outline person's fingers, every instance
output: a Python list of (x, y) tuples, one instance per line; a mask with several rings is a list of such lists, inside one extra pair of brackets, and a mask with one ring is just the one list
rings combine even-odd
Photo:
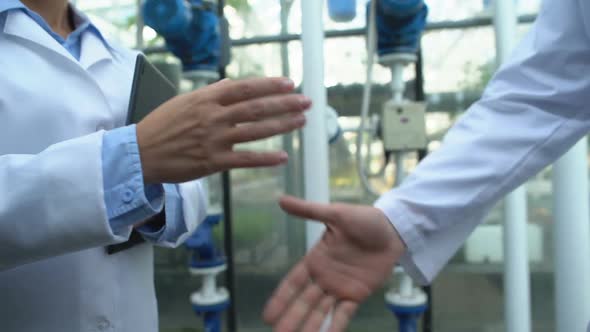
[(249, 79), (230, 81), (226, 81), (210, 85), (207, 89), (207, 97), (218, 102), (222, 105), (229, 105), (248, 100), (272, 95), (289, 93), (294, 90), (294, 84), (290, 79), (284, 78), (254, 78)]
[(338, 218), (338, 212), (331, 204), (321, 204), (307, 201), (290, 196), (282, 196), (279, 202), (281, 208), (289, 214), (305, 219), (320, 221), (327, 223), (331, 223)]
[(286, 332), (296, 331), (312, 309), (314, 309), (324, 294), (322, 289), (316, 284), (312, 282), (309, 282), (304, 291), (296, 298), (292, 302), (277, 324), (276, 329), (277, 331)]
[(315, 332), (320, 331), (320, 329), (335, 303), (336, 302), (334, 297), (328, 295), (323, 297), (320, 302), (312, 311), (309, 315), (302, 328), (301, 332)]
[(265, 120), (260, 122), (244, 124), (234, 128), (230, 128), (226, 134), (224, 140), (229, 143), (234, 144), (249, 142), (267, 138), (281, 134), (284, 134), (300, 128), (305, 124), (306, 120), (305, 115), (301, 113), (279, 118)]
[(283, 280), (266, 305), (263, 314), (263, 320), (269, 324), (275, 325), (279, 320), (282, 315), (296, 296), (303, 291), (303, 288), (308, 284), (310, 277), (308, 270), (303, 263), (300, 263), (295, 266)]
[(311, 100), (305, 96), (299, 95), (281, 95), (255, 99), (242, 102), (229, 107), (219, 115), (219, 120), (232, 124), (232, 125), (245, 122), (257, 122), (268, 118), (277, 117), (289, 114), (298, 114), (308, 109), (311, 105)]
[(220, 171), (237, 168), (271, 167), (280, 165), (286, 163), (288, 160), (288, 154), (282, 151), (276, 152), (265, 152), (243, 151), (229, 151), (227, 152), (221, 153), (214, 157), (215, 172)]
[(355, 313), (358, 307), (357, 303), (350, 301), (343, 301), (338, 304), (334, 310), (330, 326), (327, 332), (341, 332), (345, 331), (351, 319)]

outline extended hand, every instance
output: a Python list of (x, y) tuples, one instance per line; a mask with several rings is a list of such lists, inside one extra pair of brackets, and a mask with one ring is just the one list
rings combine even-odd
[(385, 280), (390, 274), (395, 263), (405, 251), (405, 247), (401, 239), (384, 214), (374, 207), (343, 204), (315, 204), (291, 197), (283, 197), (280, 203), (283, 210), (295, 216), (325, 223), (327, 230), (321, 239), (313, 248), (292, 270), (283, 280), (267, 304), (264, 313), (264, 320), (274, 327), (276, 332), (290, 332), (294, 331), (317, 332), (328, 314), (333, 310), (333, 314), (329, 332), (339, 332), (344, 330), (361, 302), (382, 285)]
[(304, 111), (310, 107), (311, 101), (305, 96), (290, 94), (294, 88), (292, 81), (282, 78), (258, 78), (238, 81), (225, 80), (190, 93), (178, 96), (161, 105), (137, 125), (137, 137), (145, 183), (178, 183), (200, 178), (213, 173), (233, 168), (248, 167), (273, 166), (287, 162), (287, 155), (283, 152), (268, 152), (234, 151), (234, 145), (266, 138), (301, 128), (305, 123)]

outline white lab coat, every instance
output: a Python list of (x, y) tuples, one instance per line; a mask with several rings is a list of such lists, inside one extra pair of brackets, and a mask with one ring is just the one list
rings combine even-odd
[[(153, 252), (150, 244), (142, 244), (130, 250), (109, 256), (105, 252), (104, 245), (125, 241), (129, 237), (130, 229), (114, 235), (109, 226), (103, 198), (102, 139), (104, 131), (124, 125), (135, 61), (135, 53), (121, 48), (107, 48), (92, 32), (83, 35), (80, 63), (22, 11), (11, 11), (0, 25), (0, 191), (0, 330), (8, 332), (88, 332), (92, 331), (157, 332), (157, 312), (153, 278)], [(187, 229), (192, 232), (205, 214), (204, 200), (197, 182), (180, 185)], [(162, 243), (166, 246), (176, 246), (187, 237), (188, 232), (174, 243)]]
[(547, 0), (543, 4), (536, 22), (510, 59), (495, 76), (480, 101), (473, 105), (450, 131), (439, 149), (424, 160), (401, 187), (382, 196), (374, 205), (383, 210), (398, 231), (408, 247), (408, 253), (400, 260), (406, 269), (418, 282), (427, 283), (432, 280), (498, 200), (563, 154), (590, 130), (590, 2), (583, 0)]

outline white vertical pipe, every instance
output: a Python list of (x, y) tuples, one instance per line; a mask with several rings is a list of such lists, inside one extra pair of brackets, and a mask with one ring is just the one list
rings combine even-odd
[[(413, 281), (411, 277), (400, 267), (402, 273), (399, 274), (400, 278), (400, 287), (399, 292), (403, 298), (409, 298), (413, 295), (414, 287)], [(404, 169), (404, 152), (398, 152), (394, 154), (395, 166), (395, 179), (394, 186), (396, 187), (400, 186), (404, 179), (405, 172)], [(404, 99), (399, 99), (401, 100), (395, 102), (400, 102)], [(401, 93), (403, 94), (403, 88)], [(394, 269), (394, 275), (395, 273), (395, 267)], [(402, 68), (403, 71), (403, 65)]]
[(203, 296), (209, 298), (215, 295), (216, 291), (216, 275), (214, 274), (208, 274), (203, 276), (203, 281), (202, 292)]
[(393, 63), (390, 68), (392, 77), (391, 84), (393, 95), (393, 101), (399, 104), (403, 101), (404, 84), (403, 77), (404, 67), (405, 69), (405, 63), (401, 62)]
[[(308, 122), (303, 132), (304, 172), (305, 198), (310, 201), (325, 203), (329, 202), (328, 141), (326, 131), (325, 116), (324, 112), (327, 104), (326, 90), (324, 84), (324, 54), (323, 49), (324, 45), (323, 12), (324, 1), (314, 0), (302, 0), (302, 36), (303, 58), (303, 93), (311, 99), (313, 103), (312, 109), (307, 114)], [(308, 222), (306, 227), (307, 245), (309, 250), (322, 235), (324, 228), (321, 224)]]
[[(504, 298), (505, 330), (509, 332), (531, 332), (530, 283), (530, 275), (528, 261), (527, 228), (527, 201), (525, 188), (521, 186), (505, 197), (503, 237), (504, 279)], [(517, 32), (517, 14), (514, 0), (495, 0), (494, 24), (496, 35), (497, 62), (500, 66), (508, 57), (514, 46)]]
[(137, 19), (136, 24), (136, 49), (140, 50), (144, 48), (144, 43), (143, 32), (145, 24), (144, 23), (142, 9), (142, 0), (136, 0), (136, 15)]
[(404, 272), (401, 276), (400, 285), (400, 295), (405, 298), (410, 298), (413, 294), (414, 288), (413, 281), (411, 277), (405, 273)]
[(589, 183), (588, 179), (587, 142), (585, 137), (558, 161), (554, 164), (553, 171), (554, 227), (555, 293), (556, 319), (556, 332), (585, 331), (590, 320), (590, 256)]
[(526, 192), (525, 188), (521, 186), (507, 196), (505, 200), (504, 215), (505, 222), (503, 230), (503, 247), (505, 267), (504, 270), (504, 304), (506, 331), (510, 332), (531, 331), (530, 285), (530, 274), (528, 262), (527, 229), (527, 205)]

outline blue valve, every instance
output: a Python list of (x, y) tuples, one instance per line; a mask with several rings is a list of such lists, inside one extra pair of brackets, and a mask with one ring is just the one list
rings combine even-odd
[(388, 304), (388, 308), (395, 314), (398, 320), (399, 332), (417, 332), (417, 323), (420, 317), (427, 309), (427, 305), (408, 306), (404, 306)]
[(199, 306), (193, 305), (193, 309), (197, 315), (202, 316), (204, 321), (204, 332), (221, 332), (222, 330), (221, 321), (222, 323), (222, 313), (229, 307), (230, 301), (225, 302), (217, 305), (205, 306)]
[(190, 272), (203, 278), (203, 286), (200, 291), (196, 292), (191, 295), (191, 302), (193, 310), (197, 315), (203, 317), (204, 330), (207, 332), (221, 332), (222, 313), (229, 307), (230, 303), (229, 295), (225, 289), (218, 289), (215, 284), (215, 279), (217, 274), (225, 270), (226, 260), (222, 253), (216, 246), (214, 241), (213, 232), (214, 227), (218, 225), (222, 219), (222, 214), (213, 214), (208, 216), (199, 226), (194, 234), (185, 242), (185, 246), (192, 251), (190, 263)]
[(217, 6), (213, 1), (197, 0), (146, 0), (143, 5), (143, 14), (145, 23), (166, 39), (166, 47), (181, 60), (185, 71), (204, 70), (217, 71), (220, 62), (221, 44), (220, 23), (217, 14)]
[[(428, 7), (423, 0), (371, 0), (377, 2), (376, 22), (377, 36), (377, 48), (379, 56), (383, 56), (396, 53), (416, 53), (419, 47), (419, 44), (422, 33), (425, 28), (428, 11)], [(366, 8), (370, 8), (370, 1)]]
[(191, 268), (207, 268), (225, 265), (226, 259), (220, 250), (216, 247), (213, 236), (213, 228), (220, 223), (222, 216), (221, 214), (215, 214), (213, 215), (208, 215), (206, 219), (201, 223), (193, 235), (185, 242), (185, 246), (193, 252), (190, 264)]

